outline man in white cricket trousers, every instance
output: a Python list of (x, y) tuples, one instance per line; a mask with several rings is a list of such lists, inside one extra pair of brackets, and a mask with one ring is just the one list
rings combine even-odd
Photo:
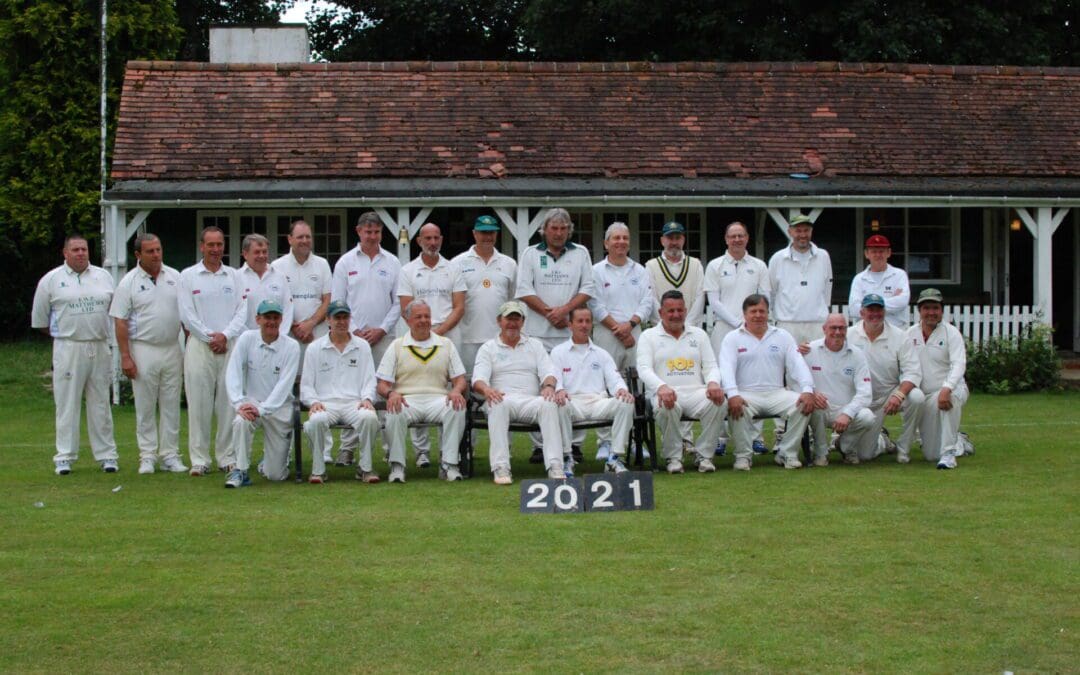
[[(623, 473), (627, 470), (624, 464), (634, 416), (634, 401), (610, 354), (596, 345), (589, 337), (593, 327), (591, 310), (587, 307), (573, 309), (570, 314), (571, 339), (555, 347), (551, 354), (556, 376), (556, 401), (560, 406), (563, 449), (571, 447), (573, 423), (583, 420), (612, 420), (608, 436), (612, 439), (611, 450), (605, 465), (605, 472)], [(573, 459), (564, 455), (564, 472), (572, 476)]]
[[(790, 333), (781, 328), (768, 326), (769, 302), (764, 295), (753, 294), (743, 301), (743, 324), (724, 338), (719, 359), (724, 389), (728, 397), (728, 406), (735, 446), (734, 470), (749, 471), (752, 464), (753, 417), (779, 415), (787, 423), (788, 431), (778, 445), (775, 462), (789, 469), (799, 469), (802, 465), (798, 458), (798, 448), (814, 408), (814, 384), (807, 365)], [(785, 388), (785, 375), (801, 393), (796, 393)]]
[(860, 349), (847, 343), (847, 319), (841, 314), (829, 314), (823, 327), (824, 337), (809, 343), (805, 356), (814, 384), (814, 411), (810, 417), (813, 437), (813, 465), (819, 467), (827, 466), (830, 441), (830, 430), (837, 434), (841, 454), (845, 463), (858, 464), (860, 460), (858, 449), (871, 443), (875, 448), (878, 430), (874, 423), (874, 416), (868, 407), (872, 397), (871, 376), (865, 357)]
[[(421, 255), (403, 266), (399, 276), (398, 297), (402, 313), (409, 304), (415, 300), (423, 301), (429, 308), (431, 328), (429, 332), (448, 338), (453, 344), (460, 341), (458, 325), (465, 311), (466, 284), (457, 267), (440, 254), (443, 238), (440, 228), (432, 223), (427, 223), (418, 230), (417, 240), (421, 247)], [(418, 468), (430, 467), (430, 444), (427, 429), (411, 429), (411, 436), (416, 454), (416, 464)]]
[(887, 262), (891, 254), (891, 244), (885, 235), (875, 234), (866, 239), (864, 254), (869, 264), (864, 270), (855, 275), (852, 281), (848, 302), (848, 314), (854, 320), (860, 318), (862, 298), (870, 294), (875, 294), (881, 297), (885, 303), (886, 320), (891, 324), (905, 330), (910, 326), (910, 288), (908, 276), (904, 270), (894, 267)]
[(465, 309), (460, 325), (459, 351), (469, 380), (479, 347), (498, 333), (497, 315), (499, 307), (513, 297), (516, 287), (517, 264), (514, 259), (497, 251), (495, 245), (500, 228), (499, 221), (491, 215), (481, 215), (475, 220), (473, 230), (475, 245), (452, 260), (466, 284)]
[[(180, 399), (183, 380), (183, 358), (179, 342), (181, 331), (178, 296), (180, 284), (180, 272), (163, 264), (162, 244), (156, 235), (145, 233), (135, 237), (134, 249), (137, 265), (122, 278), (113, 297), (110, 314), (114, 319), (122, 371), (132, 382), (136, 416), (136, 437), (140, 455), (139, 474), (153, 474), (159, 461), (162, 468), (174, 474), (188, 471), (179, 456)], [(160, 414), (160, 432), (157, 418)]]
[(713, 450), (720, 433), (727, 407), (716, 360), (707, 334), (702, 328), (685, 325), (686, 303), (680, 291), (669, 291), (661, 297), (660, 317), (662, 323), (643, 332), (638, 346), (637, 369), (653, 406), (662, 437), (662, 454), (667, 463), (668, 474), (683, 473), (682, 454), (682, 431), (679, 421), (684, 417), (701, 420), (702, 430), (694, 446), (698, 471), (703, 473), (716, 471), (712, 460)]
[[(401, 265), (397, 257), (381, 247), (383, 224), (376, 212), (365, 212), (358, 217), (356, 229), (359, 240), (357, 247), (344, 254), (334, 267), (332, 284), (331, 299), (347, 302), (352, 312), (352, 333), (367, 341), (371, 347), (373, 362), (378, 364), (394, 336), (400, 313), (397, 291)], [(351, 465), (357, 441), (350, 430), (342, 433), (340, 452), (334, 463), (339, 466)]]
[(376, 384), (369, 343), (350, 333), (351, 312), (347, 304), (338, 300), (328, 306), (330, 330), (328, 334), (315, 339), (305, 352), (300, 391), (301, 400), (309, 409), (309, 417), (303, 428), (312, 445), (312, 472), (308, 482), (321, 485), (326, 479), (326, 443), (331, 439), (330, 426), (341, 423), (348, 424), (358, 436), (360, 449), (356, 479), (366, 483), (378, 483), (380, 477), (373, 471), (372, 451), (378, 431), (379, 421), (374, 407)]
[(409, 327), (409, 332), (391, 343), (377, 369), (378, 391), (387, 401), (385, 418), (391, 463), (390, 482), (405, 483), (405, 436), (410, 424), (424, 422), (441, 424), (440, 478), (451, 482), (463, 479), (459, 467), (459, 448), (466, 421), (466, 402), (464, 396), (466, 389), (465, 370), (452, 341), (432, 331), (431, 307), (423, 300), (415, 300), (405, 307), (403, 314)]
[(918, 415), (925, 397), (919, 386), (922, 380), (921, 367), (918, 354), (911, 340), (907, 340), (906, 331), (887, 322), (885, 299), (876, 294), (868, 294), (861, 299), (861, 321), (854, 325), (848, 333), (849, 343), (860, 348), (866, 357), (871, 376), (872, 398), (870, 409), (875, 417), (875, 434), (857, 449), (862, 462), (889, 451), (889, 442), (881, 433), (885, 416), (902, 413), (902, 432), (895, 444), (898, 463), (907, 463), (914, 438)]
[(86, 396), (87, 424), (92, 452), (104, 471), (109, 473), (118, 471), (118, 456), (114, 439), (109, 398), (112, 364), (108, 340), (110, 336), (109, 304), (113, 294), (113, 279), (104, 269), (90, 264), (88, 242), (83, 236), (71, 235), (64, 241), (63, 254), (65, 262), (42, 277), (36, 288), (32, 306), (31, 325), (53, 338), (52, 361), (52, 379), (55, 408), (55, 473), (60, 476), (70, 473), (72, 464), (78, 457), (82, 397)]
[(498, 320), (500, 331), (496, 337), (482, 345), (478, 353), (472, 377), (472, 389), (484, 398), (488, 422), (490, 463), (496, 485), (512, 484), (510, 461), (509, 424), (513, 421), (540, 425), (543, 440), (542, 460), (547, 468), (549, 478), (562, 479), (566, 477), (563, 464), (564, 451), (555, 386), (556, 380), (553, 364), (543, 344), (538, 339), (522, 335), (526, 307), (518, 301), (509, 301), (500, 308)]
[(937, 461), (937, 469), (954, 469), (957, 465), (956, 459), (961, 455), (959, 432), (962, 408), (966, 404), (969, 394), (964, 377), (966, 366), (966, 349), (963, 336), (955, 327), (943, 321), (943, 297), (939, 289), (927, 288), (920, 293), (917, 304), (920, 320), (907, 331), (907, 335), (919, 356), (922, 373), (921, 389), (925, 397), (918, 414), (918, 428), (924, 457), (930, 461)]
[(225, 488), (238, 488), (250, 484), (248, 472), (250, 466), (254, 433), (260, 427), (264, 431), (264, 450), (263, 473), (268, 480), (281, 481), (287, 478), (293, 415), (293, 388), (299, 363), (299, 347), (297, 342), (281, 331), (283, 308), (277, 300), (263, 300), (256, 309), (257, 329), (247, 331), (238, 338), (230, 356), (226, 376), (228, 394), (236, 413), (232, 421), (235, 463), (229, 470)]
[(287, 333), (293, 322), (294, 312), (291, 290), (285, 275), (269, 264), (269, 241), (265, 236), (255, 233), (245, 235), (242, 244), (242, 256), (245, 262), (237, 272), (237, 279), (240, 284), (242, 297), (245, 303), (242, 313), (242, 329), (238, 323), (238, 330), (252, 330), (257, 328), (256, 315), (258, 306), (265, 300), (271, 300), (280, 304), (283, 309), (282, 321)]
[(217, 430), (214, 445), (219, 467), (224, 468), (236, 462), (232, 452), (232, 419), (235, 413), (229, 401), (225, 379), (229, 350), (235, 340), (243, 331), (241, 322), (245, 309), (240, 283), (234, 269), (223, 263), (225, 244), (224, 232), (212, 225), (201, 232), (199, 245), (202, 261), (181, 271), (179, 296), (180, 318), (188, 334), (184, 356), (184, 372), (185, 392), (188, 405), (190, 476), (203, 476), (211, 470), (210, 441), (212, 419), (217, 417)]

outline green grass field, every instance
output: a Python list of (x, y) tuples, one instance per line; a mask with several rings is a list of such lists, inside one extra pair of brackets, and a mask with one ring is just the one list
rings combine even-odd
[[(406, 486), (360, 486), (345, 469), (334, 469), (326, 486), (256, 483), (253, 488), (225, 491), (222, 476), (137, 475), (132, 408), (114, 408), (122, 471), (111, 476), (99, 472), (86, 444), (71, 476), (52, 475), (52, 400), (46, 388), (47, 345), (2, 345), (3, 470), (0, 474), (0, 515), (6, 533), (0, 546), (0, 671), (528, 671), (1078, 672), (1078, 472), (1072, 459), (1080, 429), (1080, 393), (972, 398), (963, 418), (978, 451), (950, 473), (918, 460), (904, 467), (891, 461), (790, 472), (762, 461), (750, 474), (735, 474), (727, 457), (714, 475), (655, 476), (655, 512), (526, 516), (518, 513), (518, 486), (500, 489), (486, 478), (486, 448), (475, 479), (454, 485), (436, 481), (433, 470), (411, 471)], [(520, 442), (514, 478), (540, 477)]]

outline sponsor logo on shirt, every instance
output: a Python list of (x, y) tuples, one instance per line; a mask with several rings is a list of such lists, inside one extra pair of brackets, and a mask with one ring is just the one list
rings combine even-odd
[(679, 371), (683, 372), (691, 370), (695, 367), (695, 360), (680, 357), (679, 358), (667, 359), (666, 364), (669, 373)]

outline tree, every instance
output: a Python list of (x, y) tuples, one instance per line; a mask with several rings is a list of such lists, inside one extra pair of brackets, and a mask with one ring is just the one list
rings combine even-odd
[(181, 44), (176, 56), (177, 60), (192, 61), (207, 61), (209, 57), (209, 26), (219, 24), (273, 24), (279, 22), (280, 12), (294, 5), (294, 0), (176, 0), (177, 16), (183, 35)]

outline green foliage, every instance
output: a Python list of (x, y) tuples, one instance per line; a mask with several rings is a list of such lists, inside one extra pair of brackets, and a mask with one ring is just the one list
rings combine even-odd
[(291, 6), (295, 0), (179, 0), (175, 3), (177, 16), (183, 36), (176, 58), (182, 60), (206, 61), (209, 57), (209, 26), (221, 24), (272, 24), (278, 22), (281, 11)]
[(1058, 388), (1061, 362), (1053, 345), (1051, 328), (1039, 322), (1034, 322), (1026, 327), (1018, 341), (1006, 338), (993, 338), (977, 346), (969, 342), (967, 346), (967, 369), (965, 378), (971, 390), (999, 394), (1006, 394), (1025, 391), (1039, 391)]

